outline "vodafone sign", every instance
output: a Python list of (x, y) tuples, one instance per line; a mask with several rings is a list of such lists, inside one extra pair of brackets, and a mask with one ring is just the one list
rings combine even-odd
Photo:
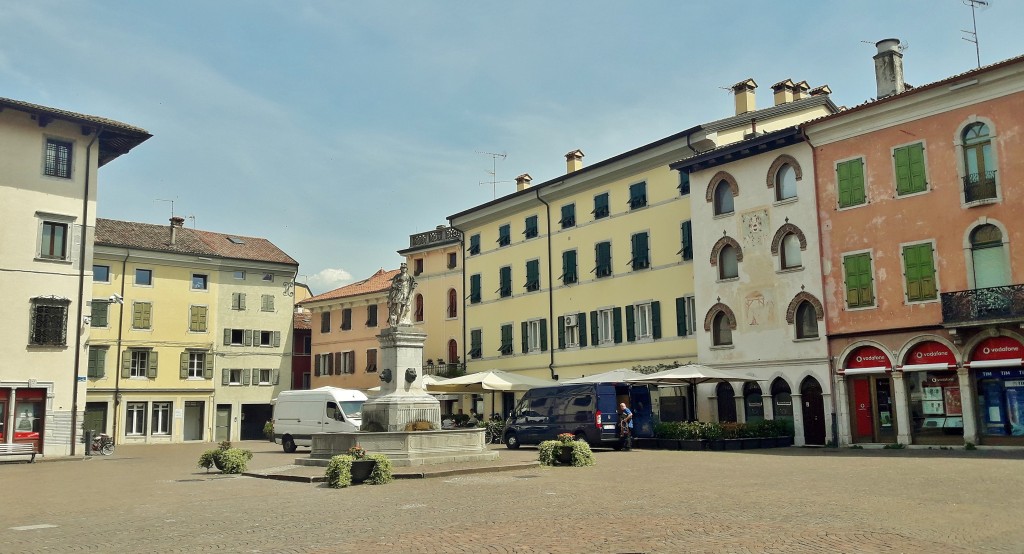
[(846, 359), (845, 367), (846, 369), (883, 367), (888, 369), (892, 367), (888, 357), (884, 352), (878, 348), (873, 346), (862, 346), (853, 351)]
[(1024, 357), (1024, 348), (1021, 343), (1014, 339), (1009, 337), (1000, 336), (998, 337), (991, 337), (980, 342), (975, 348), (971, 357), (971, 361), (1000, 360), (1004, 360), (1019, 359)]
[(903, 365), (945, 364), (956, 365), (957, 362), (954, 354), (948, 347), (941, 343), (933, 341), (927, 341), (916, 345), (907, 355)]

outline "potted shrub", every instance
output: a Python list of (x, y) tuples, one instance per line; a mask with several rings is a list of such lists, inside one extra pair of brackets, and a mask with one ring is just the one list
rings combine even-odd
[(704, 450), (707, 446), (707, 442), (704, 436), (704, 425), (699, 422), (685, 422), (680, 425), (679, 429), (680, 449), (696, 451)]
[(270, 442), (274, 442), (274, 427), (273, 420), (268, 420), (265, 424), (263, 430), (264, 435)]
[(725, 450), (738, 450), (743, 448), (743, 442), (740, 436), (740, 431), (742, 424), (735, 422), (725, 422), (720, 424), (722, 429), (722, 437)]
[(682, 422), (660, 422), (655, 427), (655, 432), (657, 448), (669, 450), (677, 450), (680, 448), (679, 443), (679, 428)]
[(707, 445), (710, 450), (720, 451), (725, 449), (724, 432), (722, 424), (715, 422), (705, 422), (703, 429), (703, 433), (707, 440)]
[(385, 454), (369, 454), (358, 444), (349, 449), (347, 454), (334, 456), (329, 463), (325, 475), (325, 480), (328, 486), (335, 488), (345, 488), (355, 483), (384, 484), (393, 481), (392, 464)]
[(251, 460), (253, 455), (251, 451), (231, 447), (230, 441), (224, 441), (219, 444), (218, 449), (206, 450), (200, 457), (198, 461), (198, 467), (205, 468), (208, 472), (211, 467), (215, 467), (223, 473), (230, 474), (239, 474), (245, 471), (248, 461)]
[(592, 466), (595, 462), (592, 451), (586, 441), (580, 440), (575, 440), (575, 436), (569, 433), (563, 433), (558, 436), (558, 440), (543, 441), (538, 446), (539, 460), (542, 465), (552, 466), (557, 465), (570, 465), (575, 467)]

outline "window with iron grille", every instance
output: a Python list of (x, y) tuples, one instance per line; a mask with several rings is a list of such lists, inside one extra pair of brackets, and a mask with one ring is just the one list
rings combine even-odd
[(45, 175), (71, 179), (72, 143), (53, 139), (47, 139), (46, 146), (44, 170)]
[(50, 297), (39, 297), (31, 299), (30, 344), (48, 346), (66, 346), (68, 309), (70, 304), (70, 300), (52, 296)]

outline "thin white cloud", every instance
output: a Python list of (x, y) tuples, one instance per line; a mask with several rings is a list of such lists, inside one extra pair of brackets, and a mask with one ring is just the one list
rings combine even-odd
[(326, 268), (310, 276), (307, 283), (314, 292), (316, 294), (329, 291), (349, 283), (353, 280), (351, 273), (341, 268)]

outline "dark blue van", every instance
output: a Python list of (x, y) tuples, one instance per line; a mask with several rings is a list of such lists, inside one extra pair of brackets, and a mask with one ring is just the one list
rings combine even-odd
[(646, 385), (631, 385), (623, 383), (582, 383), (530, 389), (526, 392), (507, 421), (503, 435), (506, 446), (513, 450), (524, 444), (538, 444), (543, 441), (556, 439), (559, 434), (570, 433), (594, 446), (621, 448), (617, 430), (618, 418), (618, 405), (624, 402), (634, 413), (634, 437), (653, 437), (653, 413), (650, 392)]

